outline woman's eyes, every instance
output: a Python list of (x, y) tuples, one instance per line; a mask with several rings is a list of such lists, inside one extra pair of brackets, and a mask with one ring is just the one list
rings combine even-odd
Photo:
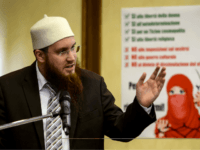
[[(186, 92), (184, 90), (180, 90), (179, 93), (180, 94), (184, 94)], [(174, 90), (172, 90), (168, 93), (172, 94), (175, 94)]]
[(172, 90), (171, 89), (170, 94), (174, 94), (174, 91)]

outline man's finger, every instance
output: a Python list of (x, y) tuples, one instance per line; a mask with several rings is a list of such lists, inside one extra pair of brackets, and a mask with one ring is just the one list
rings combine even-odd
[(162, 91), (161, 90), (163, 87), (165, 82), (165, 78), (163, 78), (160, 82), (159, 80), (158, 87), (158, 91)]
[(138, 82), (139, 85), (142, 85), (143, 84), (146, 77), (146, 73), (144, 72), (140, 78)]
[(167, 68), (163, 67), (156, 79), (157, 80), (164, 78), (166, 75), (166, 70), (165, 72), (166, 69)]
[(157, 66), (156, 68), (150, 77), (150, 79), (154, 80), (155, 79), (160, 68), (160, 66)]
[(164, 84), (165, 81), (166, 71), (165, 72), (166, 68), (164, 66), (161, 71), (157, 77), (156, 76), (156, 80), (157, 84), (161, 84), (159, 83)]
[(162, 69), (158, 76), (158, 78), (164, 78), (166, 75), (166, 71)]

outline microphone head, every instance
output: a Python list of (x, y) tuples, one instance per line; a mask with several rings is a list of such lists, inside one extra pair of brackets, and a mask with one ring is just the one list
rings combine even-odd
[(69, 105), (70, 105), (69, 103), (71, 102), (71, 98), (68, 92), (66, 91), (61, 91), (59, 100), (61, 107), (60, 114), (61, 120), (62, 118), (63, 129), (66, 135), (69, 135), (70, 125), (68, 123), (67, 119), (67, 115), (71, 114), (70, 113), (70, 110)]
[(67, 115), (70, 114), (70, 108), (69, 107), (71, 102), (71, 98), (68, 92), (66, 91), (61, 91), (59, 100), (61, 108), (60, 113), (61, 117), (61, 119), (63, 115)]
[(71, 98), (69, 94), (69, 92), (65, 91), (61, 91), (60, 96), (59, 102), (60, 101), (61, 102), (66, 100), (67, 101), (71, 102)]

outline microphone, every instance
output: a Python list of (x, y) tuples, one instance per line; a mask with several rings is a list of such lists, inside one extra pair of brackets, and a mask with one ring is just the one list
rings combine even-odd
[(60, 116), (62, 120), (63, 129), (66, 135), (69, 135), (70, 126), (67, 121), (67, 115), (71, 114), (70, 113), (70, 108), (68, 107), (71, 101), (71, 98), (68, 92), (66, 91), (61, 91), (60, 96), (59, 103), (60, 101), (61, 108), (60, 112)]

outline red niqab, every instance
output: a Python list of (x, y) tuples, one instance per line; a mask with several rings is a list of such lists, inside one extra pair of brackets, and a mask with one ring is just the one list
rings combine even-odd
[[(197, 110), (194, 105), (192, 91), (193, 93), (193, 87), (191, 82), (185, 75), (179, 74), (175, 74), (177, 75), (172, 76), (170, 80), (169, 79), (167, 87), (168, 99), (168, 109), (167, 114), (165, 117), (158, 119), (160, 120), (164, 119), (168, 121), (171, 126), (168, 131), (164, 133), (164, 137), (177, 138), (199, 138), (200, 136), (200, 118)], [(169, 95), (170, 90), (175, 86), (178, 86), (182, 88), (185, 92), (185, 94), (179, 94)], [(155, 133), (156, 133), (156, 137), (158, 137), (159, 131), (157, 128), (157, 124), (156, 126)]]

